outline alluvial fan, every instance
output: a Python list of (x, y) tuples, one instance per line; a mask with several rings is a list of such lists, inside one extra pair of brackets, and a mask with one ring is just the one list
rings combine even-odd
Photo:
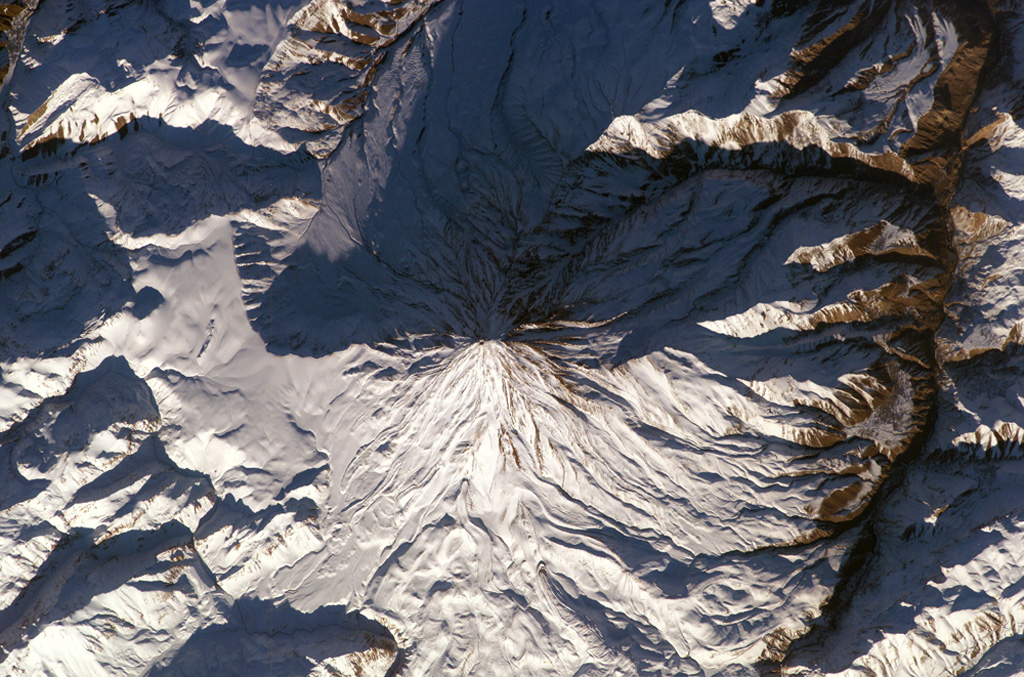
[(1009, 0), (680, 0), (671, 2), (387, 0), (192, 1), (49, 0), (0, 6), (3, 117), (0, 142), (0, 673), (15, 675), (1012, 675), (1024, 664), (1024, 505), (1019, 490), (1024, 439), (1024, 177), (1024, 9)]

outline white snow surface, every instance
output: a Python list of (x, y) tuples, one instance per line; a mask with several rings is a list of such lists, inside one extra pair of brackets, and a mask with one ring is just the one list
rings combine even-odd
[[(7, 675), (1013, 675), (1024, 659), (1024, 505), (1019, 492), (1024, 434), (1024, 171), (1020, 92), (1024, 90), (1024, 13), (1011, 2), (718, 0), (689, 2), (378, 0), (189, 1), (47, 0), (24, 10), (7, 34), (16, 53), (0, 94), (0, 538), (0, 673)], [(1004, 41), (965, 97), (973, 106), (946, 147), (927, 137), (959, 66), (974, 54), (990, 20)], [(943, 167), (954, 187), (933, 178), (933, 158), (957, 158)]]

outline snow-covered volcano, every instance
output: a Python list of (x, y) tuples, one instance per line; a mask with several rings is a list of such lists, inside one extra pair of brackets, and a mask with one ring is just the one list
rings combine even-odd
[(15, 675), (1013, 675), (1024, 671), (1024, 502), (1018, 486), (1024, 470), (1024, 266), (1024, 131), (1024, 7), (1010, 0), (694, 1), (279, 0), (262, 6), (239, 0), (35, 0), (0, 7), (5, 49), (0, 174), (0, 673)]

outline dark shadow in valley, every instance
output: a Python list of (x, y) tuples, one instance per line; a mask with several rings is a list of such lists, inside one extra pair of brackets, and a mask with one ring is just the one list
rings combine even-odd
[[(226, 613), (224, 622), (207, 626), (191, 636), (169, 661), (159, 665), (148, 673), (151, 677), (169, 677), (214, 674), (226, 677), (305, 677), (320, 661), (365, 651), (369, 659), (396, 653), (394, 663), (400, 662), (400, 651), (391, 632), (380, 623), (342, 606), (326, 606), (307, 613), (293, 608), (287, 603), (276, 604), (268, 600), (240, 597)], [(355, 665), (366, 665), (365, 659), (352, 655), (350, 659)]]
[[(507, 304), (510, 290), (525, 286), (516, 279), (519, 256), (528, 246), (529, 230), (542, 226), (546, 208), (566, 177), (566, 169), (618, 114), (631, 114), (655, 97), (676, 70), (670, 60), (641, 58), (682, 24), (674, 23), (691, 5), (675, 2), (631, 12), (624, 26), (612, 21), (622, 8), (614, 3), (569, 2), (553, 7), (544, 3), (518, 2), (491, 9), (469, 5), (438, 19), (436, 49), (427, 60), (414, 39), (403, 52), (430, 80), (402, 85), (400, 102), (391, 108), (368, 105), (324, 167), (324, 204), (299, 247), (284, 260), (285, 270), (271, 282), (260, 277), (247, 301), (252, 322), (271, 352), (320, 357), (357, 343), (384, 341), (419, 333), (486, 339), (502, 338), (515, 326)], [(564, 36), (584, 36), (588, 59), (564, 59)], [(398, 57), (382, 66), (377, 82), (403, 77)], [(550, 51), (548, 82), (538, 82), (534, 70)], [(635, 50), (620, 50), (621, 39), (637, 45)], [(571, 127), (555, 111), (570, 113)], [(597, 38), (614, 31), (607, 43)]]
[[(739, 151), (726, 151), (687, 139), (662, 161), (637, 151), (627, 155), (588, 152), (567, 166), (553, 193), (548, 214), (534, 228), (513, 237), (514, 247), (501, 262), (494, 257), (495, 237), (463, 232), (457, 256), (450, 237), (413, 227), (415, 250), (402, 245), (402, 257), (387, 257), (371, 244), (395, 235), (388, 223), (377, 233), (372, 218), (362, 225), (361, 238), (345, 254), (331, 258), (304, 244), (284, 260), (284, 270), (250, 300), (250, 320), (272, 352), (319, 356), (342, 350), (355, 343), (387, 342), (418, 334), (522, 341), (554, 345), (584, 341), (593, 336), (615, 336), (614, 349), (596, 348), (598, 359), (612, 366), (667, 347), (697, 352), (713, 362), (720, 351), (735, 369), (736, 347), (742, 343), (752, 369), (770, 345), (792, 341), (790, 330), (777, 330), (768, 337), (740, 340), (714, 335), (696, 323), (744, 311), (742, 287), (792, 294), (789, 284), (800, 284), (808, 294), (838, 297), (900, 277), (934, 275), (937, 263), (893, 255), (852, 262), (817, 278), (806, 270), (781, 265), (780, 247), (822, 243), (850, 232), (850, 224), (821, 220), (819, 235), (810, 230), (814, 223), (785, 226), (786, 219), (803, 208), (799, 199), (791, 205), (771, 206), (804, 189), (800, 181), (821, 179), (841, 187), (845, 196), (822, 195), (830, 208), (848, 207), (868, 193), (893, 202), (904, 201), (904, 210), (927, 212), (932, 192), (897, 175), (844, 158), (835, 159), (814, 146), (799, 150), (783, 143), (754, 143)], [(736, 205), (738, 212), (708, 226), (682, 209), (674, 214), (657, 214), (658, 206), (682, 191), (699, 192), (701, 186), (688, 184), (714, 174), (737, 181), (767, 182), (758, 203)], [(913, 224), (924, 246), (941, 250), (929, 225)], [(845, 351), (871, 341), (870, 327), (863, 327)], [(760, 278), (743, 279), (754, 262), (760, 263), (758, 275), (773, 276), (766, 287)], [(785, 243), (772, 242), (776, 228), (788, 227)], [(400, 220), (414, 225), (421, 214), (411, 209)], [(824, 215), (824, 208), (808, 199), (808, 211)], [(771, 247), (775, 270), (769, 270), (764, 249)], [(513, 222), (514, 214), (498, 215), (491, 222)], [(566, 327), (566, 323), (585, 323), (592, 328)]]
[[(68, 171), (60, 178), (62, 191), (49, 193), (34, 187), (13, 188), (7, 196), (0, 195), (0, 243), (3, 250), (0, 260), (0, 362), (11, 362), (20, 357), (35, 357), (71, 354), (80, 346), (87, 328), (118, 312), (134, 296), (130, 280), (131, 271), (127, 254), (107, 239), (107, 225), (80, 176)], [(59, 180), (52, 173), (47, 181)]]

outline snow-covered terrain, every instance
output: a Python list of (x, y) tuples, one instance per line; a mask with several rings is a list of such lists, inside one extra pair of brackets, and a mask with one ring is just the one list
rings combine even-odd
[(1013, 0), (695, 0), (660, 2), (605, 0), (277, 0), (260, 6), (240, 0), (34, 0), (1, 8), (0, 254), (0, 675), (889, 675), (1024, 675), (1024, 129), (1024, 6)]

